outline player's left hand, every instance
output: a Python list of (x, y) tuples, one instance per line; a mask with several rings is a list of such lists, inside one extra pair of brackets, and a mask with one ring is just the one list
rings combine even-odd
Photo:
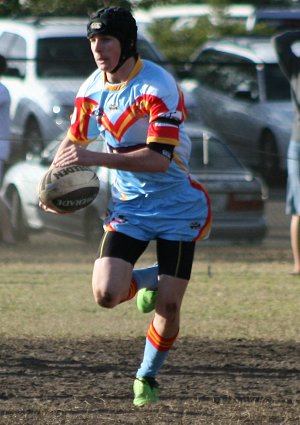
[(56, 167), (62, 167), (70, 165), (93, 165), (92, 158), (93, 160), (93, 153), (89, 151), (83, 147), (75, 144), (72, 144), (61, 151), (58, 157), (57, 156), (52, 164)]

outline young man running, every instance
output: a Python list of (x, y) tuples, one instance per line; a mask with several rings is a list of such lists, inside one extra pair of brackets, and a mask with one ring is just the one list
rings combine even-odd
[[(196, 240), (207, 238), (211, 223), (210, 205), (208, 195), (202, 186), (191, 179), (188, 170), (191, 143), (184, 129), (185, 110), (183, 97), (173, 77), (160, 66), (140, 58), (137, 51), (137, 27), (133, 17), (127, 9), (111, 7), (102, 9), (92, 15), (88, 24), (87, 34), (98, 69), (84, 82), (77, 95), (71, 126), (65, 139), (61, 144), (53, 163), (57, 167), (74, 164), (95, 165), (116, 169), (116, 178), (112, 188), (112, 205), (105, 223), (105, 231), (94, 266), (92, 283), (95, 300), (101, 307), (112, 308), (137, 295), (138, 309), (144, 312), (155, 311), (147, 333), (143, 359), (134, 379), (134, 405), (141, 406), (158, 401), (158, 387), (156, 377), (179, 333), (181, 303), (190, 278)], [(157, 266), (133, 271), (134, 265), (151, 240), (156, 240), (157, 252)], [(87, 151), (84, 146), (97, 138), (101, 133), (107, 143), (107, 153)]]

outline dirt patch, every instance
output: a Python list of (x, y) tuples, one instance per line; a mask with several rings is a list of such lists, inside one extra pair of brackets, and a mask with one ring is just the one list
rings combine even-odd
[(300, 425), (300, 344), (275, 342), (231, 340), (225, 341), (196, 340), (183, 338), (179, 339), (159, 377), (161, 392), (161, 404), (137, 410), (132, 405), (131, 385), (134, 374), (140, 362), (144, 344), (143, 338), (132, 340), (33, 340), (9, 338), (1, 341), (0, 374), (0, 425), (29, 424), (34, 425), (70, 424), (74, 425), (139, 424), (161, 425), (168, 424), (220, 424), (225, 425), (232, 424), (287, 424)]

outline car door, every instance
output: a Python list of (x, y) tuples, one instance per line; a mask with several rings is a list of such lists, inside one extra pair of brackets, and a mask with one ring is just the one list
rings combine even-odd
[(242, 160), (249, 165), (257, 165), (259, 156), (257, 143), (262, 126), (262, 118), (259, 112), (260, 108), (260, 90), (257, 69), (257, 65), (249, 60), (233, 54), (223, 55), (224, 64), (220, 72), (222, 75), (222, 85), (219, 89), (224, 93), (222, 108), (222, 115), (220, 118), (219, 125), (226, 141), (232, 148), (239, 157)]
[(245, 60), (239, 56), (213, 49), (208, 49), (200, 54), (197, 61), (197, 67), (194, 73), (199, 83), (196, 89), (196, 95), (200, 105), (201, 113), (204, 123), (218, 132), (224, 139), (241, 158), (248, 159), (254, 155), (253, 138), (253, 133), (256, 131), (257, 125), (251, 121), (256, 118), (253, 112), (249, 120), (249, 110), (254, 109), (257, 103), (258, 95), (257, 73), (255, 64)]
[(200, 117), (206, 126), (216, 129), (220, 127), (223, 128), (224, 123), (222, 117), (223, 116), (224, 94), (220, 88), (222, 84), (222, 78), (220, 60), (218, 52), (212, 49), (207, 49), (200, 54), (193, 64), (191, 71), (191, 76), (197, 83), (193, 92), (193, 96), (197, 101), (200, 113)]

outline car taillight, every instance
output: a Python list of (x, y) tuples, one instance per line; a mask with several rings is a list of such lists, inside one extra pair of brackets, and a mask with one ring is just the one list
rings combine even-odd
[(230, 193), (228, 197), (227, 208), (229, 210), (256, 210), (260, 209), (260, 210), (264, 208), (264, 203), (262, 197), (259, 193), (255, 194), (255, 193), (244, 194), (234, 193)]

